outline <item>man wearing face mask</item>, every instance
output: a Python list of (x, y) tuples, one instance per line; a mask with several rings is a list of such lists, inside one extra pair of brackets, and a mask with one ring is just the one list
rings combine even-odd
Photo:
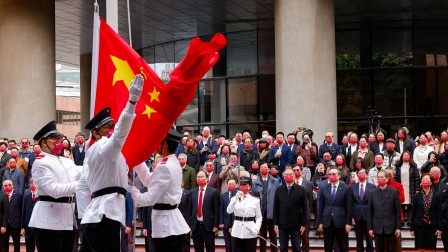
[(353, 171), (353, 167), (350, 165), (353, 154), (358, 151), (359, 148), (358, 143), (358, 136), (356, 133), (352, 132), (348, 135), (349, 140), (348, 141), (348, 146), (341, 150), (345, 157), (346, 155), (346, 163)]
[(17, 169), (16, 168), (17, 163), (16, 158), (11, 157), (11, 158), (8, 163), (7, 169), (4, 174), (2, 182), (3, 181), (8, 180), (12, 180), (15, 190), (20, 193), (23, 193), (24, 187), (24, 177), (23, 172)]
[(21, 148), (19, 151), (19, 157), (23, 159), (28, 163), (28, 167), (31, 167), (34, 161), (35, 157), (34, 153), (33, 152), (29, 147), (30, 147), (29, 144), (30, 144), (28, 139), (26, 138), (22, 138), (21, 143)]
[(396, 240), (401, 234), (401, 226), (400, 205), (398, 195), (398, 191), (387, 186), (389, 175), (386, 171), (378, 171), (378, 188), (374, 188), (370, 193), (369, 197), (367, 226), (368, 226), (370, 236), (375, 239), (375, 250), (379, 252), (388, 251), (396, 251)]
[(6, 232), (1, 234), (1, 251), (9, 251), (9, 240), (10, 236), (12, 237), (14, 246), (14, 252), (20, 252), (20, 239), (21, 217), (23, 194), (20, 192), (14, 191), (14, 186), (11, 180), (4, 180), (3, 185), (3, 189), (7, 196), (9, 200), (9, 215), (7, 224), (6, 228)]
[(383, 153), (384, 157), (383, 168), (390, 167), (395, 167), (395, 165), (400, 159), (400, 155), (399, 153), (395, 151), (395, 140), (391, 138), (390, 138), (386, 140), (386, 148)]
[(318, 224), (319, 222), (318, 230), (324, 233), (324, 242), (325, 252), (332, 252), (335, 239), (341, 252), (344, 252), (348, 251), (348, 234), (351, 230), (352, 218), (352, 202), (349, 187), (344, 183), (339, 181), (340, 173), (337, 168), (329, 169), (328, 178), (329, 184), (324, 185), (320, 188), (318, 194), (319, 204)]
[(359, 182), (350, 187), (352, 197), (353, 215), (352, 224), (355, 226), (356, 242), (357, 251), (364, 251), (364, 238), (366, 242), (366, 252), (373, 252), (373, 242), (368, 232), (367, 224), (368, 212), (368, 207), (369, 195), (371, 191), (375, 188), (375, 185), (367, 182), (367, 177), (365, 169), (360, 169), (357, 173), (357, 175)]
[[(429, 173), (431, 178), (432, 183), (431, 188), (432, 188), (434, 192), (438, 194), (441, 200), (441, 202), (446, 202), (448, 198), (448, 185), (444, 183), (441, 182), (441, 167), (437, 166), (435, 166), (431, 168)], [(442, 230), (442, 234), (441, 238), (444, 245), (445, 251), (448, 251), (448, 229), (447, 225), (448, 221), (447, 203), (443, 204), (442, 203), (443, 220), (444, 224), (443, 222), (444, 229)]]
[(246, 171), (250, 171), (251, 169), (251, 161), (256, 160), (258, 160), (259, 156), (258, 155), (258, 151), (257, 151), (253, 149), (252, 138), (248, 137), (244, 139), (243, 143), (243, 147), (239, 154), (240, 160), (240, 165), (244, 167)]
[(182, 169), (183, 179), (183, 188), (187, 190), (191, 190), (192, 188), (196, 187), (196, 173), (194, 169), (186, 164), (187, 159), (187, 155), (184, 153), (180, 153), (178, 156), (179, 163)]
[(74, 163), (77, 165), (82, 166), (84, 162), (86, 148), (85, 143), (85, 137), (84, 133), (80, 132), (78, 132), (75, 137), (75, 146), (72, 147), (72, 152)]
[[(12, 159), (13, 157), (16, 161), (15, 167), (14, 167), (16, 170), (21, 172), (24, 180), (24, 184), (21, 186), (20, 187), (17, 183), (16, 184), (17, 180), (15, 177), (13, 181), (15, 183), (16, 189), (14, 190), (20, 190), (21, 193), (23, 193), (24, 187), (26, 183), (28, 176), (28, 162), (24, 159), (19, 157), (19, 151), (17, 147), (13, 147), (10, 154)], [(7, 173), (5, 170), (5, 176), (8, 176), (9, 179), (12, 179), (11, 174), (7, 175)]]
[(268, 163), (273, 163), (279, 167), (280, 172), (283, 172), (285, 168), (286, 164), (291, 164), (291, 162), (294, 162), (291, 150), (290, 149), (284, 142), (284, 133), (279, 131), (276, 135), (276, 141), (278, 145), (272, 148), (271, 148), (268, 159)]
[(334, 138), (334, 136), (333, 132), (326, 132), (325, 137), (325, 141), (319, 148), (319, 149), (318, 157), (321, 163), (323, 160), (323, 155), (324, 151), (329, 151), (331, 155), (331, 160), (335, 161), (336, 155), (342, 153), (340, 146), (333, 142)]
[(296, 166), (293, 168), (294, 174), (294, 183), (304, 188), (306, 193), (307, 205), (307, 219), (305, 227), (305, 231), (301, 233), (302, 247), (302, 251), (307, 252), (309, 251), (309, 233), (311, 221), (311, 211), (313, 203), (313, 184), (307, 179), (303, 176), (303, 166)]
[[(277, 189), (274, 196), (273, 217), (273, 223), (275, 226), (275, 231), (278, 236), (279, 234), (280, 248), (282, 252), (288, 251), (288, 243), (290, 239), (293, 251), (301, 251), (301, 242), (307, 242), (301, 238), (306, 233), (307, 218), (309, 211), (309, 207), (307, 199), (307, 193), (305, 189), (294, 182), (294, 174), (291, 168), (286, 168), (284, 174), (283, 173), (285, 184)], [(302, 251), (308, 251), (309, 248), (305, 248)]]
[(10, 159), (10, 157), (11, 157), (9, 153), (7, 153), (7, 143), (5, 142), (0, 142), (0, 170), (3, 170)]
[(232, 248), (231, 235), (230, 236), (232, 225), (231, 219), (231, 215), (227, 213), (227, 207), (229, 204), (232, 197), (232, 190), (236, 187), (236, 183), (234, 179), (229, 179), (227, 182), (227, 191), (221, 194), (220, 197), (220, 221), (219, 228), (223, 230), (223, 236), (224, 236), (226, 252), (233, 252)]
[(208, 177), (205, 172), (201, 171), (197, 174), (197, 181), (198, 187), (192, 189), (190, 193), (190, 204), (191, 220), (190, 224), (195, 251), (204, 251), (204, 245), (207, 252), (215, 251), (215, 235), (218, 231), (220, 216), (219, 212), (220, 210), (220, 199), (218, 191), (214, 188), (208, 186)]
[(34, 252), (36, 248), (36, 238), (33, 230), (29, 226), (29, 224), (32, 212), (36, 203), (37, 196), (36, 195), (36, 187), (32, 178), (30, 180), (29, 188), (25, 190), (23, 195), (22, 214), (22, 221), (21, 219), (22, 226), (21, 231), (21, 235), (25, 237), (26, 251), (29, 252)]
[(378, 172), (382, 170), (383, 170), (383, 163), (384, 157), (382, 153), (379, 153), (375, 155), (375, 166), (371, 168), (368, 172), (368, 182), (375, 185), (376, 186), (378, 185), (377, 176)]
[[(262, 216), (263, 217), (262, 222), (260, 229), (260, 234), (262, 237), (266, 237), (269, 230), (269, 239), (272, 244), (277, 244), (277, 236), (274, 229), (273, 217), (274, 213), (273, 212), (275, 192), (281, 185), (280, 179), (272, 177), (269, 173), (269, 168), (266, 163), (261, 165), (260, 170), (260, 175), (253, 183), (253, 190), (258, 192), (260, 196), (260, 200)], [(260, 246), (260, 252), (266, 252), (266, 241), (260, 238), (259, 240)], [(277, 248), (271, 245), (271, 251), (277, 251)]]
[(35, 205), (30, 220), (29, 227), (34, 228), (37, 242), (41, 251), (53, 251), (58, 252), (71, 251), (73, 247), (74, 208), (73, 197), (77, 186), (81, 168), (75, 165), (72, 160), (61, 156), (62, 152), (62, 143), (61, 139), (62, 135), (56, 130), (56, 122), (52, 121), (47, 124), (40, 130), (36, 134), (33, 138), (39, 145), (42, 151), (40, 155), (36, 157), (32, 171), (32, 177), (37, 188), (37, 192), (39, 199)]
[(140, 97), (143, 88), (144, 80), (141, 75), (136, 75), (129, 88), (129, 99), (118, 120), (116, 125), (111, 116), (110, 108), (105, 108), (96, 114), (87, 124), (85, 128), (91, 132), (92, 141), (94, 142), (86, 153), (82, 177), (76, 193), (78, 210), (78, 217), (82, 218), (83, 232), (85, 240), (82, 246), (93, 251), (120, 251), (120, 238), (121, 226), (125, 226), (125, 200), (128, 183), (128, 167), (125, 159), (121, 151), (134, 121), (136, 104)]

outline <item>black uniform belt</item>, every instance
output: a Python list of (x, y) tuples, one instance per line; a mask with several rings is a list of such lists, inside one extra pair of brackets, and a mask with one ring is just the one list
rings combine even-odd
[(255, 217), (245, 217), (235, 216), (234, 219), (240, 221), (255, 221)]
[(155, 204), (153, 207), (154, 210), (172, 210), (177, 208), (178, 206), (178, 205), (162, 204)]
[(109, 187), (98, 190), (92, 193), (91, 197), (92, 199), (97, 197), (109, 194), (116, 193), (122, 194), (122, 195), (126, 197), (127, 190), (121, 187)]
[(54, 198), (50, 196), (41, 196), (37, 197), (37, 200), (40, 201), (54, 202), (59, 203), (72, 203), (73, 201), (73, 197), (66, 197)]

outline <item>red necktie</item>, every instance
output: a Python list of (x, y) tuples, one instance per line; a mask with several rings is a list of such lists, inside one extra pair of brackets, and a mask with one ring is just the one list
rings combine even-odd
[(36, 194), (32, 193), (32, 201), (35, 202), (35, 195)]
[(197, 213), (197, 217), (200, 218), (202, 217), (202, 210), (203, 194), (203, 190), (201, 187), (199, 197), (198, 208)]

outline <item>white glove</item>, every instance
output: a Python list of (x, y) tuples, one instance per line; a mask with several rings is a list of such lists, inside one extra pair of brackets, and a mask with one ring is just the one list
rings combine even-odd
[(139, 205), (140, 203), (141, 197), (141, 193), (139, 189), (137, 189), (134, 185), (131, 190), (131, 194), (132, 198), (134, 201), (135, 205)]
[(143, 88), (144, 80), (142, 76), (143, 75), (137, 74), (131, 82), (129, 90), (130, 95), (129, 97), (129, 101), (136, 102), (138, 101), (142, 92)]
[(241, 191), (237, 191), (235, 195), (236, 199), (238, 200), (242, 198), (243, 194)]
[(247, 229), (255, 235), (258, 235), (258, 231), (254, 228), (246, 226)]

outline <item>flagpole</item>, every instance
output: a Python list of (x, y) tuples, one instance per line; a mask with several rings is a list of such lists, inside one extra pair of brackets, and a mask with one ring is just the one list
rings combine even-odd
[(133, 47), (132, 42), (131, 26), (130, 9), (130, 5), (129, 0), (127, 0), (127, 8), (128, 24), (128, 30), (129, 40), (129, 44), (131, 48)]

